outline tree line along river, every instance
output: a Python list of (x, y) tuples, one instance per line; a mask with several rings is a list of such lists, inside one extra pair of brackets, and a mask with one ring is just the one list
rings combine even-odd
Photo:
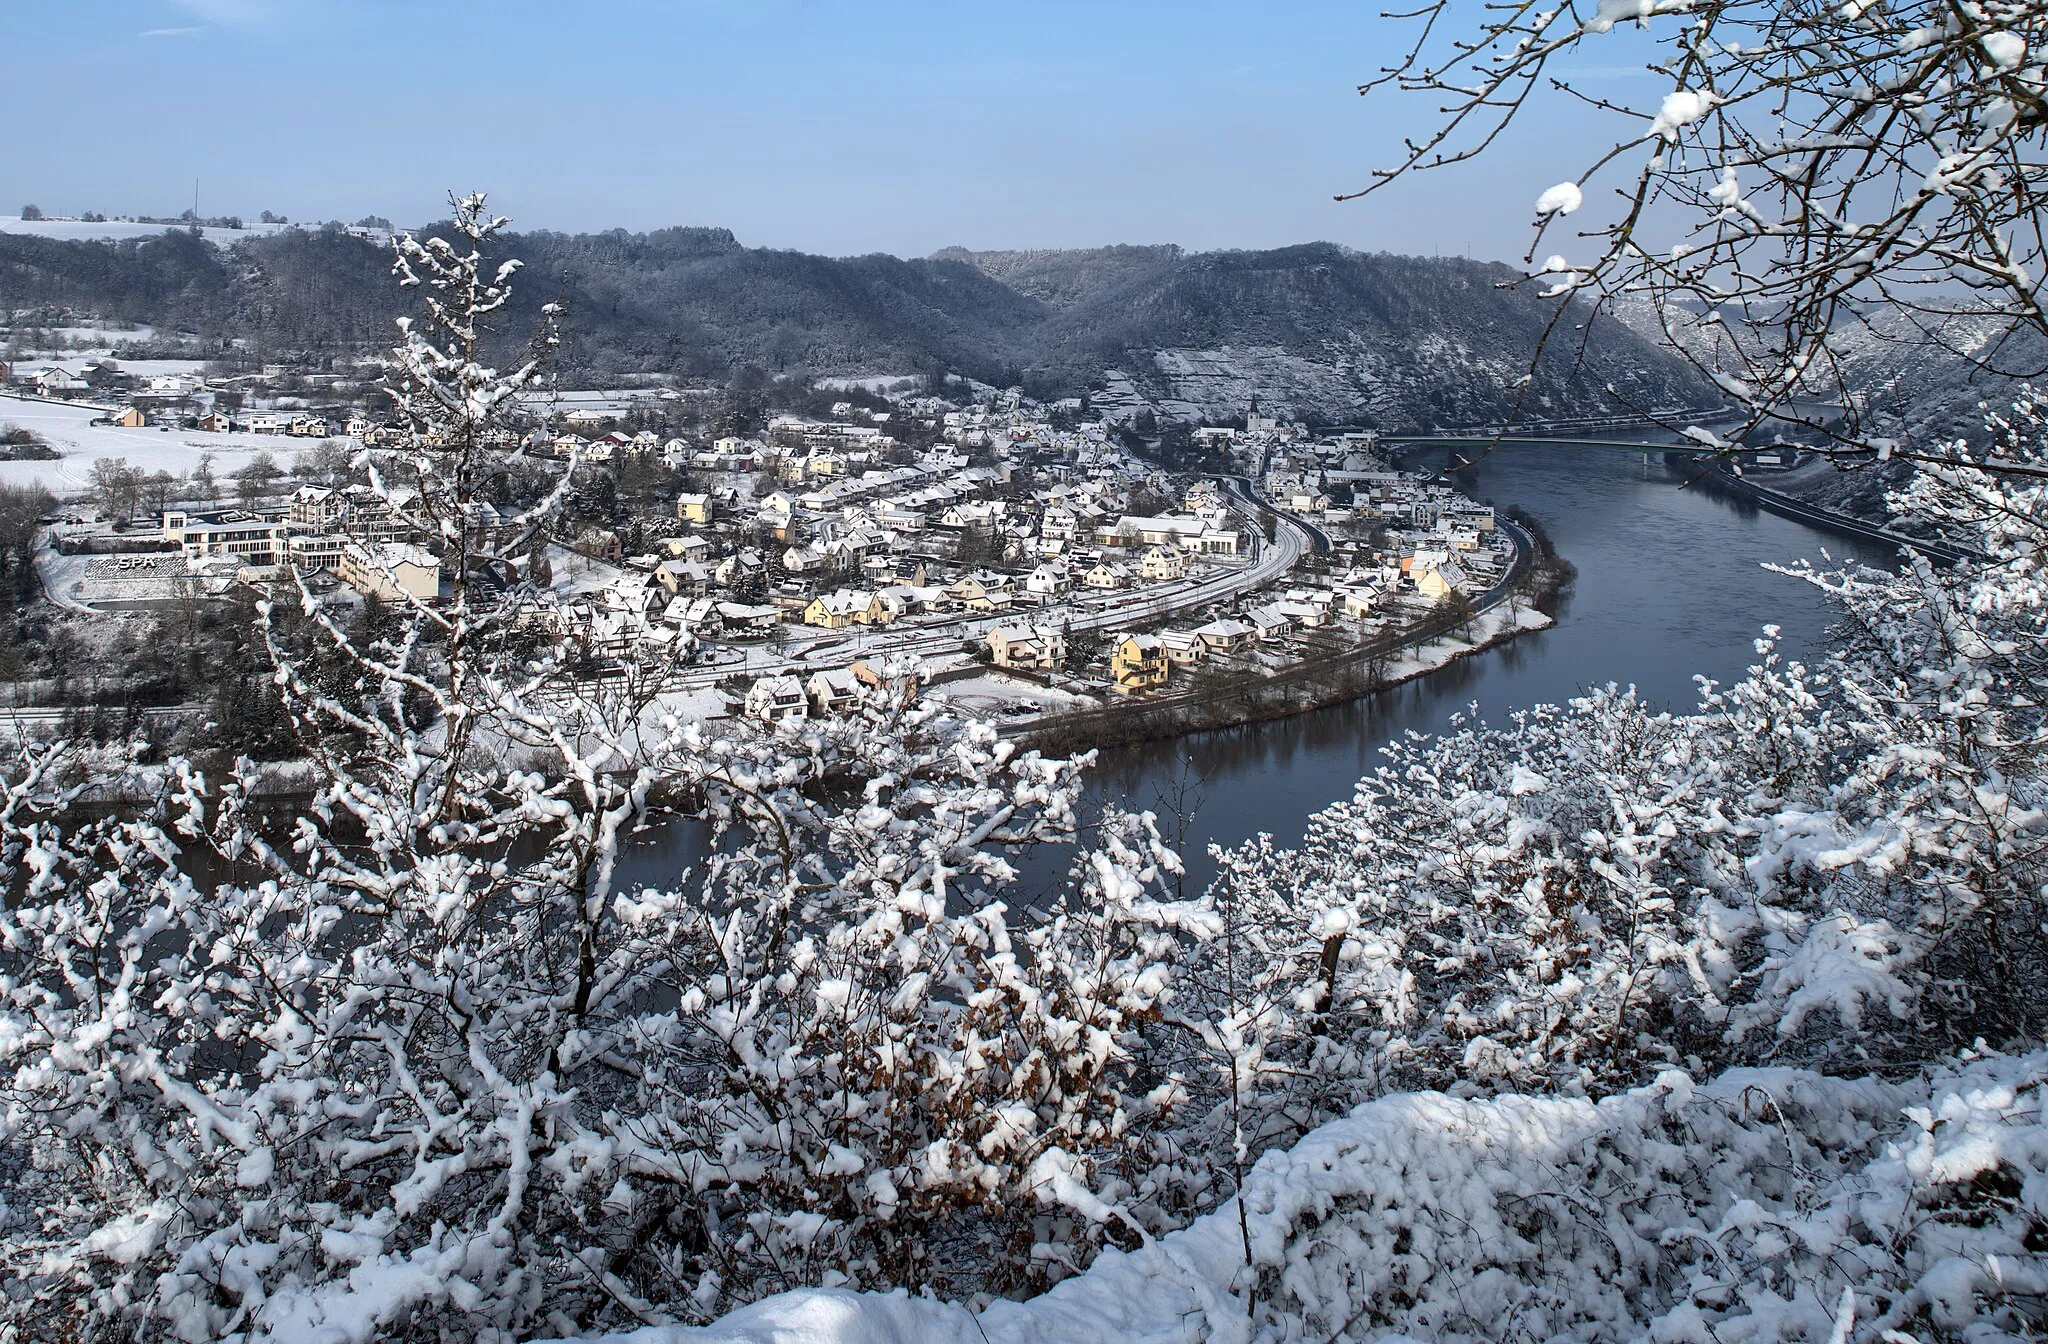
[[(1561, 598), (1556, 623), (1361, 700), (1289, 718), (1103, 750), (1089, 785), (1090, 802), (1156, 809), (1171, 840), (1179, 785), (1198, 806), (1180, 839), (1191, 892), (1214, 875), (1208, 844), (1231, 846), (1265, 832), (1284, 845), (1300, 839), (1308, 815), (1351, 794), (1355, 782), (1383, 762), (1379, 748), (1409, 731), (1442, 732), (1460, 713), (1503, 724), (1515, 710), (1569, 699), (1598, 684), (1634, 685), (1655, 707), (1687, 712), (1696, 706), (1696, 675), (1732, 682), (1756, 660), (1755, 641), (1767, 623), (1781, 627), (1780, 648), (1790, 658), (1812, 658), (1824, 650), (1833, 608), (1810, 586), (1762, 567), (1830, 556), (1891, 565), (1891, 549), (1825, 533), (1698, 487), (1661, 458), (1570, 446), (1509, 443), (1453, 477), (1465, 492), (1502, 510), (1517, 506), (1534, 516), (1578, 575)], [(621, 867), (626, 883), (658, 884), (701, 852), (690, 835), (644, 835)], [(1021, 895), (1029, 896), (1058, 880), (1065, 856), (1022, 857)], [(1410, 467), (1447, 467), (1450, 450), (1426, 449), (1408, 456)]]

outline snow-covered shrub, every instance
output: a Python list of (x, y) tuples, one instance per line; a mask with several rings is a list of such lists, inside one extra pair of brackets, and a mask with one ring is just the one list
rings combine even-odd
[[(131, 804), (112, 817), (80, 812), (65, 749), (33, 750), (0, 778), (0, 865), (23, 876), (0, 915), (0, 1167), (6, 1174), (0, 1321), (75, 1338), (470, 1338), (703, 1316), (786, 1285), (819, 1281), (1019, 1289), (1054, 1278), (1110, 1238), (1136, 1245), (1161, 1216), (1146, 1147), (1173, 1100), (1146, 1077), (1139, 1026), (1171, 998), (1178, 949), (1204, 931), (1201, 908), (1161, 902), (1174, 859), (1143, 819), (1115, 817), (1077, 858), (1086, 879), (1036, 920), (1014, 911), (1005, 847), (1074, 840), (1078, 763), (1050, 760), (885, 690), (837, 723), (709, 736), (607, 680), (596, 695), (565, 669), (587, 653), (558, 629), (532, 547), (550, 506), (507, 520), (473, 507), (503, 457), (502, 412), (546, 348), (505, 374), (479, 362), (512, 271), (481, 257), (500, 225), (471, 198), (456, 202), (455, 240), (399, 241), (399, 274), (427, 294), (428, 320), (408, 328), (391, 377), (410, 441), (364, 458), (392, 507), (435, 543), (450, 584), (442, 602), (400, 602), (367, 638), (307, 591), (300, 603), (326, 648), (318, 669), (267, 622), (278, 688), (310, 764), (311, 798), (285, 807), (260, 795), (253, 765), (210, 779), (181, 761), (127, 773)], [(649, 891), (620, 887), (620, 845), (636, 828), (681, 814), (702, 820), (711, 855)]]
[[(1679, 1070), (1605, 1100), (1509, 1095), (1476, 1102), (1425, 1091), (1375, 1100), (1261, 1160), (1246, 1182), (1244, 1218), (1230, 1205), (1131, 1255), (1105, 1254), (1089, 1272), (1027, 1303), (996, 1303), (977, 1322), (934, 1318), (915, 1340), (1035, 1344), (1080, 1340), (1542, 1342), (1621, 1339), (1693, 1344), (2038, 1339), (2048, 1278), (2048, 1114), (2043, 1111), (2048, 1055), (1973, 1058), (1921, 1080), (1843, 1080), (1790, 1069), (1740, 1069), (1698, 1084)], [(841, 1303), (839, 1338), (858, 1339), (863, 1303)]]
[(1836, 1069), (1908, 1065), (1973, 1042), (2039, 1039), (2048, 1019), (2038, 988), (2048, 976), (2042, 707), (2048, 697), (2042, 556), (2048, 552), (2041, 409), (2030, 396), (1998, 423), (2000, 468), (1930, 466), (1896, 507), (1976, 532), (1989, 559), (1940, 570), (1915, 557), (1898, 569), (1785, 570), (1828, 591), (1845, 617), (1831, 656), (1811, 668), (1781, 658), (1767, 632), (1748, 676), (1725, 688), (1704, 683), (1697, 713), (1656, 713), (1614, 686), (1490, 729), (1471, 725), (1394, 744), (1354, 797), (1312, 818), (1302, 845), (1281, 849), (1262, 839), (1222, 856), (1216, 906), (1230, 933), (1209, 945), (1198, 994), (1182, 1003), (1215, 1068), (1265, 1080), (1249, 1088), (1269, 1142), (1394, 1087), (1597, 1092), (1635, 1083), (1656, 1067), (1789, 1059)]

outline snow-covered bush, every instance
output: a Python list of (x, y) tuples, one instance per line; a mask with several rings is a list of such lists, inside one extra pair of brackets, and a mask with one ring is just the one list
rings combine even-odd
[(2048, 1222), (2039, 1188), (2048, 1173), (2047, 1055), (1970, 1057), (1924, 1078), (1847, 1080), (1787, 1069), (1742, 1069), (1700, 1083), (1675, 1069), (1640, 1088), (1599, 1100), (1513, 1095), (1473, 1101), (1425, 1091), (1372, 1101), (1257, 1163), (1241, 1199), (1131, 1253), (1105, 1252), (1088, 1271), (1027, 1302), (999, 1301), (980, 1311), (903, 1295), (809, 1289), (764, 1301), (704, 1329), (643, 1329), (616, 1344), (759, 1344), (795, 1340), (837, 1344), (1092, 1344), (1141, 1339), (1166, 1344), (1276, 1344), (1330, 1340), (1504, 1344), (1636, 1340), (1675, 1344), (1855, 1344), (2039, 1338)]
[(1504, 725), (1398, 742), (1353, 798), (1313, 817), (1302, 845), (1282, 850), (1263, 840), (1222, 855), (1217, 907), (1231, 933), (1208, 947), (1198, 993), (1182, 999), (1217, 1060), (1267, 1081), (1253, 1087), (1268, 1142), (1394, 1087), (1599, 1092), (1639, 1082), (1650, 1068), (1791, 1060), (1835, 1070), (1907, 1066), (1976, 1041), (2037, 1041), (2048, 1024), (2038, 987), (2048, 975), (2048, 817), (2042, 813), (2048, 521), (2040, 477), (2020, 474), (2044, 464), (2042, 408), (2029, 396), (1999, 423), (2001, 472), (1970, 465), (1965, 444), (1945, 450), (1960, 464), (1928, 468), (1896, 506), (1975, 530), (1991, 559), (1940, 570), (1916, 558), (1897, 571), (1786, 569), (1832, 595), (1844, 618), (1833, 652), (1816, 667), (1783, 660), (1767, 636), (1747, 677), (1728, 687), (1704, 685), (1697, 713), (1652, 713), (1629, 691), (1610, 687)]
[[(514, 268), (483, 260), (500, 225), (470, 197), (456, 202), (453, 241), (400, 239), (398, 273), (428, 301), (395, 357), (391, 386), (411, 428), (407, 444), (365, 454), (374, 481), (450, 574), (442, 601), (401, 601), (369, 632), (302, 590), (317, 660), (269, 627), (277, 685), (308, 761), (310, 798), (264, 797), (252, 765), (209, 779), (184, 761), (126, 770), (118, 813), (81, 812), (67, 749), (32, 750), (0, 778), (0, 864), (22, 876), (0, 917), (0, 1170), (7, 1171), (0, 1318), (73, 1338), (468, 1338), (706, 1315), (786, 1285), (823, 1281), (1021, 1290), (1082, 1264), (1106, 1238), (1136, 1245), (1161, 1216), (1146, 1145), (1174, 1098), (1145, 1076), (1138, 1026), (1171, 998), (1178, 949), (1203, 931), (1201, 909), (1162, 902), (1173, 860), (1143, 819), (1114, 819), (1077, 858), (1086, 880), (1028, 922), (1006, 900), (1008, 847), (1074, 840), (1077, 763), (1046, 759), (886, 690), (837, 723), (713, 736), (566, 673), (583, 654), (558, 628), (531, 549), (550, 507), (505, 520), (476, 507), (505, 452), (504, 415), (553, 337), (505, 374), (479, 362)], [(702, 821), (710, 856), (649, 891), (619, 886), (620, 845), (636, 828), (679, 815)]]
[[(1440, 1341), (1444, 1344), (1604, 1339), (1692, 1344), (2037, 1339), (2048, 1280), (2048, 1213), (2039, 1188), (2048, 1174), (2047, 1055), (1979, 1057), (1918, 1080), (1845, 1080), (1788, 1069), (1739, 1069), (1699, 1084), (1679, 1070), (1605, 1100), (1510, 1095), (1480, 1102), (1421, 1092), (1376, 1100), (1262, 1160), (1246, 1182), (1243, 1219), (1229, 1206), (1131, 1255), (1107, 1254), (1086, 1274), (1026, 1303), (997, 1303), (975, 1321), (934, 1316), (896, 1337), (928, 1344), (1051, 1344), (1055, 1341)], [(866, 1303), (841, 1303), (837, 1329), (813, 1337), (859, 1340)]]

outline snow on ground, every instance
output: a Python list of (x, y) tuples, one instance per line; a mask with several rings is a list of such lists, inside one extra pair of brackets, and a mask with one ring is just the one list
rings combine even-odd
[(964, 710), (980, 714), (1003, 713), (1014, 714), (1020, 709), (1035, 713), (1094, 707), (1098, 702), (1091, 698), (992, 672), (979, 676), (945, 683), (929, 692), (930, 699), (948, 701)]
[(215, 477), (224, 479), (258, 453), (269, 452), (283, 466), (313, 441), (280, 436), (92, 426), (90, 420), (107, 413), (104, 407), (56, 403), (0, 396), (0, 422), (32, 430), (65, 456), (57, 461), (0, 462), (0, 484), (25, 485), (37, 481), (59, 497), (81, 495), (89, 489), (93, 462), (118, 457), (150, 474), (161, 469), (183, 477), (195, 468), (202, 454), (213, 453)]
[(560, 545), (550, 545), (546, 554), (550, 573), (550, 589), (557, 598), (565, 602), (583, 598), (613, 585), (628, 573), (626, 567), (582, 554)]
[[(156, 329), (144, 323), (124, 328), (109, 328), (94, 326), (67, 326), (38, 328), (75, 345), (87, 345), (109, 349), (114, 345), (134, 341), (147, 341), (154, 337)], [(23, 357), (24, 362), (42, 357), (45, 352), (32, 351)]]
[(1480, 614), (1466, 633), (1442, 638), (1407, 650), (1401, 658), (1391, 663), (1386, 672), (1389, 682), (1399, 682), (1436, 670), (1480, 647), (1490, 644), (1509, 634), (1544, 629), (1553, 624), (1552, 617), (1524, 605), (1518, 612), (1511, 611), (1508, 603), (1502, 603)]
[[(198, 359), (170, 359), (128, 360), (116, 359), (120, 372), (142, 379), (161, 376), (202, 376), (208, 362)], [(29, 357), (19, 362), (19, 367), (28, 370), (38, 370), (48, 367), (61, 368), (70, 373), (82, 375), (89, 368), (112, 356), (108, 349)]]
[[(2048, 1053), (1970, 1059), (1926, 1080), (1839, 1079), (1791, 1069), (1740, 1069), (1704, 1083), (1672, 1070), (1648, 1086), (1603, 1099), (1510, 1095), (1480, 1101), (1422, 1092), (1384, 1096), (1258, 1160), (1237, 1200), (1128, 1254), (1106, 1249), (1087, 1270), (1028, 1302), (999, 1300), (980, 1313), (930, 1299), (816, 1288), (770, 1297), (704, 1328), (655, 1326), (605, 1338), (608, 1344), (1091, 1344), (1300, 1341), (1656, 1340), (1694, 1342), (2022, 1337), (1990, 1326), (1993, 1310), (2048, 1287), (2031, 1241), (2048, 1155), (2042, 1096)], [(1247, 1253), (1260, 1272), (1258, 1303), (1247, 1313)]]
[(817, 379), (813, 385), (820, 390), (839, 392), (858, 390), (878, 394), (916, 390), (924, 380), (916, 375), (883, 374), (824, 378)]
[[(22, 220), (19, 216), (0, 216), (0, 233), (27, 235), (62, 240), (122, 240), (155, 237), (190, 227), (183, 224), (150, 224), (127, 221), (90, 222), (73, 219)], [(246, 222), (242, 230), (203, 228), (203, 235), (207, 240), (224, 247), (247, 238), (280, 232), (292, 226), (269, 225)]]

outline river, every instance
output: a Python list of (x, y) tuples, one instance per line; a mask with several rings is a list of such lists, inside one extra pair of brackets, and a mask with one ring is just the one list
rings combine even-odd
[[(1568, 699), (1599, 683), (1631, 684), (1657, 706), (1686, 711), (1696, 706), (1695, 675), (1734, 680), (1752, 663), (1761, 626), (1776, 623), (1787, 656), (1809, 657), (1823, 649), (1833, 610), (1810, 585), (1764, 570), (1764, 563), (1851, 556), (1889, 565), (1889, 548), (1846, 540), (1694, 488), (1661, 461), (1607, 450), (1531, 444), (1504, 445), (1455, 479), (1465, 492), (1500, 509), (1518, 506), (1539, 519), (1559, 554), (1578, 568), (1552, 628), (1524, 636), (1365, 699), (1293, 718), (1103, 751), (1091, 791), (1095, 797), (1169, 812), (1177, 780), (1198, 780), (1199, 808), (1182, 846), (1191, 879), (1202, 883), (1213, 873), (1208, 844), (1234, 845), (1263, 832), (1286, 844), (1300, 839), (1307, 815), (1350, 794), (1356, 781), (1381, 763), (1380, 746), (1408, 731), (1440, 732), (1475, 703), (1482, 719), (1502, 723), (1513, 710)], [(1442, 450), (1411, 454), (1411, 468), (1446, 465)]]
[[(1408, 731), (1441, 731), (1461, 712), (1502, 723), (1515, 709), (1566, 700), (1599, 683), (1631, 684), (1659, 707), (1688, 711), (1696, 705), (1695, 674), (1730, 681), (1752, 664), (1761, 626), (1777, 623), (1787, 656), (1808, 657), (1823, 649), (1832, 609), (1809, 585), (1764, 570), (1765, 563), (1853, 556), (1889, 565), (1890, 549), (1851, 541), (1755, 509), (1742, 501), (1692, 488), (1661, 460), (1607, 450), (1510, 443), (1455, 478), (1465, 492), (1502, 510), (1518, 506), (1536, 517), (1578, 575), (1560, 603), (1557, 623), (1365, 699), (1298, 717), (1102, 751), (1090, 788), (1091, 800), (1170, 812), (1177, 781), (1190, 781), (1200, 804), (1180, 842), (1193, 890), (1213, 874), (1208, 845), (1232, 846), (1264, 831), (1284, 844), (1299, 840), (1309, 814), (1350, 794), (1356, 781), (1380, 763), (1379, 747)], [(621, 866), (625, 882), (660, 883), (702, 854), (693, 826), (642, 834)], [(1064, 857), (1045, 853), (1020, 857), (1020, 894), (1033, 897), (1058, 880)], [(1411, 454), (1410, 467), (1443, 467), (1443, 451)]]

